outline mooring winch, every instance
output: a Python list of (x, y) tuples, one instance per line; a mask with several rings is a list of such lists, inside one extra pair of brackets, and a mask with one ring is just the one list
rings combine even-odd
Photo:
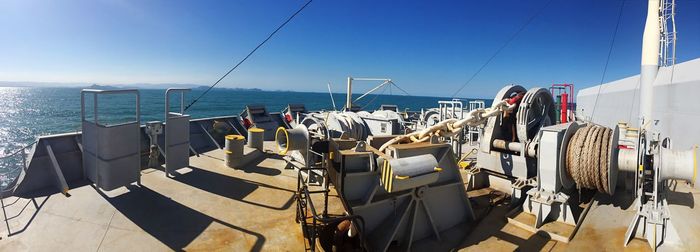
[[(287, 129), (283, 127), (278, 128), (275, 135), (275, 140), (280, 154), (284, 155), (289, 167), (299, 168), (312, 167), (320, 162), (320, 155), (308, 151), (313, 144), (320, 141), (326, 141), (333, 138), (350, 139), (357, 141), (367, 140), (369, 136), (388, 136), (405, 133), (406, 127), (402, 117), (398, 112), (390, 110), (381, 110), (371, 113), (362, 111), (357, 113), (348, 111), (342, 112), (318, 112), (305, 114), (302, 120), (292, 129)], [(323, 177), (318, 170), (310, 173), (302, 172), (307, 178), (307, 182), (316, 183), (323, 182)]]
[(327, 165), (328, 176), (344, 202), (349, 216), (361, 216), (364, 221), (363, 232), (366, 242), (365, 247), (370, 251), (385, 251), (390, 249), (409, 250), (423, 241), (434, 242), (460, 242), (444, 240), (450, 229), (473, 221), (475, 217), (465, 189), (456, 159), (449, 144), (443, 143), (427, 143), (399, 144), (388, 147), (384, 153), (376, 149), (380, 143), (371, 143), (360, 142), (355, 146), (343, 144), (342, 139), (334, 139), (331, 143), (332, 148)]

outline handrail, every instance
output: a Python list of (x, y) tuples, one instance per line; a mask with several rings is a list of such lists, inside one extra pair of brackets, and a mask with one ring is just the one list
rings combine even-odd
[(0, 159), (5, 159), (11, 157), (28, 148), (31, 147), (39, 141), (37, 140), (23, 147), (18, 149), (14, 152), (10, 154), (6, 155), (2, 157), (0, 157)]
[(108, 90), (86, 89), (81, 89), (81, 122), (85, 122), (85, 94), (89, 93), (93, 94), (93, 102), (92, 100), (93, 106), (94, 124), (99, 126), (98, 113), (98, 101), (97, 96), (99, 94), (109, 94), (128, 93), (132, 93), (136, 95), (136, 115), (135, 122), (140, 125), (140, 92), (136, 89), (130, 89)]
[[(16, 181), (19, 176), (16, 176), (10, 179), (8, 175), (16, 173), (19, 170), (23, 171), (27, 168), (26, 155), (25, 157), (26, 151), (24, 151), (39, 142), (37, 140), (17, 150), (11, 154), (1, 157), (0, 156), (0, 160), (4, 160), (16, 156), (20, 154), (22, 155), (21, 165), (12, 168), (4, 171), (0, 172), (0, 176), (3, 176), (9, 179), (5, 181), (0, 181), (0, 198), (4, 198), (4, 192), (9, 190), (7, 189), (13, 190), (16, 185)], [(6, 181), (6, 185), (1, 184)]]
[[(360, 246), (364, 246), (364, 233), (365, 223), (363, 217), (359, 215), (351, 215), (336, 217), (326, 217), (327, 213), (328, 194), (329, 190), (326, 183), (324, 190), (316, 191), (311, 192), (306, 184), (302, 182), (302, 172), (305, 171), (310, 173), (313, 170), (326, 170), (325, 168), (319, 167), (312, 168), (309, 167), (305, 168), (300, 168), (298, 171), (298, 178), (297, 185), (298, 191), (297, 200), (301, 202), (303, 200), (309, 208), (310, 206), (314, 227), (318, 221), (325, 224), (333, 222), (337, 222), (345, 220), (350, 220), (354, 223), (357, 223), (359, 232), (358, 233), (360, 241)], [(325, 194), (324, 201), (325, 206), (323, 214), (318, 214), (310, 195), (312, 193), (321, 193), (321, 192)], [(316, 236), (314, 234), (311, 239), (313, 240), (310, 245), (313, 252), (314, 250)], [(301, 219), (299, 214), (303, 214), (298, 212), (297, 217), (298, 222), (306, 220)], [(298, 206), (297, 211), (301, 210), (301, 206)], [(306, 211), (304, 211), (303, 216), (306, 216)], [(303, 199), (300, 194), (303, 194)], [(357, 222), (353, 221), (357, 220)]]
[(180, 94), (180, 111), (179, 115), (183, 117), (185, 110), (184, 100), (184, 96), (185, 92), (189, 92), (192, 90), (188, 88), (169, 88), (166, 90), (165, 97), (165, 120), (167, 120), (169, 116), (170, 112), (170, 94), (174, 92), (179, 92)]

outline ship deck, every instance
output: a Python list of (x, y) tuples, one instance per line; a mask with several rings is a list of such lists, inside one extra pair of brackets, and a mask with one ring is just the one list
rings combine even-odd
[[(0, 242), (0, 250), (7, 251), (88, 251), (159, 251), (182, 250), (273, 251), (303, 251), (305, 246), (300, 227), (294, 220), (296, 208), (294, 197), (297, 180), (296, 170), (284, 169), (285, 162), (278, 156), (268, 153), (264, 157), (241, 169), (228, 168), (224, 165), (222, 149), (191, 157), (189, 168), (179, 169), (175, 178), (167, 178), (161, 170), (151, 169), (142, 171), (141, 187), (136, 185), (107, 192), (97, 190), (90, 184), (72, 186), (68, 197), (59, 193), (48, 193), (31, 198), (4, 198), (11, 235), (2, 227), (3, 236)], [(620, 201), (598, 196), (577, 234), (570, 243), (558, 242), (540, 233), (532, 233), (508, 223), (505, 217), (510, 208), (507, 203), (494, 205), (489, 203), (497, 194), (491, 193), (491, 188), (468, 192), (479, 220), (462, 227), (456, 227), (450, 236), (459, 241), (457, 249), (510, 251), (515, 250), (621, 250), (625, 231), (634, 214), (633, 206), (624, 211), (615, 203)], [(675, 225), (685, 243), (682, 247), (670, 247), (676, 249), (699, 248), (700, 207), (693, 199), (699, 192), (679, 183), (675, 193), (669, 196), (671, 203), (682, 202), (686, 205), (672, 205), (672, 219), (682, 220), (683, 226)], [(650, 250), (646, 241), (634, 239), (626, 248), (632, 250)], [(336, 195), (330, 197), (331, 213), (342, 213), (342, 205)], [(427, 242), (424, 246), (432, 246), (436, 242)], [(266, 148), (272, 147), (272, 142), (266, 142)]]

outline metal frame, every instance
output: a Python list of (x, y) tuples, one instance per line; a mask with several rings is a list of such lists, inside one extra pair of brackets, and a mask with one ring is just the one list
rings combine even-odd
[[(184, 114), (185, 110), (185, 93), (192, 90), (188, 88), (168, 88), (165, 93), (165, 120), (164, 118), (166, 128), (170, 119), (181, 118), (185, 117), (189, 118), (190, 116)], [(180, 113), (170, 112), (170, 97), (172, 93), (180, 93)], [(164, 155), (166, 160), (165, 165), (165, 172), (166, 178), (170, 173), (167, 160), (169, 143), (167, 134), (168, 133), (166, 129), (164, 139), (165, 147)], [(187, 123), (189, 129), (190, 121), (188, 118)], [(188, 149), (192, 150), (191, 145), (190, 147), (188, 142)], [(189, 132), (186, 133), (189, 135)]]
[[(93, 107), (94, 123), (99, 125), (98, 110), (98, 95), (107, 94), (111, 94), (132, 93), (136, 94), (136, 123), (140, 123), (140, 106), (137, 105), (140, 104), (140, 92), (136, 89), (111, 90), (82, 89), (81, 92), (81, 122), (85, 122), (85, 94), (89, 93), (93, 94)], [(104, 126), (112, 126), (110, 125), (101, 125)], [(131, 121), (127, 123), (132, 123)]]
[(661, 12), (661, 17), (660, 21), (661, 25), (661, 35), (660, 60), (661, 66), (670, 66), (675, 65), (676, 55), (676, 37), (675, 12), (675, 0), (662, 0), (660, 8)]
[[(469, 145), (474, 145), (474, 143), (479, 140), (478, 139), (480, 132), (480, 127), (478, 126), (467, 127), (467, 138)], [(469, 111), (473, 111), (477, 109), (484, 109), (485, 107), (485, 102), (482, 100), (472, 100), (470, 101), (469, 102)], [(476, 140), (475, 138), (474, 136), (476, 136)]]
[[(35, 145), (38, 141), (23, 147), (9, 155), (1, 157), (0, 159), (7, 159), (13, 156), (17, 155), (21, 155), (22, 161), (21, 166), (15, 168), (1, 173), (0, 174), (1, 175), (9, 179), (8, 175), (13, 173), (20, 169), (25, 172), (28, 167), (26, 158), (27, 158), (26, 148), (27, 149)], [(5, 221), (8, 234), (9, 235), (11, 234), (11, 230), (9, 224), (9, 219), (7, 216), (6, 206), (12, 205), (13, 203), (6, 205), (4, 201), (6, 196), (4, 192), (9, 191), (8, 188), (2, 187), (0, 189), (0, 205), (2, 208), (4, 221)], [(13, 183), (15, 183), (12, 188), (14, 189), (17, 185), (16, 180), (20, 176), (16, 177)]]
[[(140, 92), (136, 89), (108, 90), (87, 89), (83, 89), (81, 92), (81, 123), (83, 128), (83, 132), (85, 132), (84, 127), (84, 123), (93, 123), (98, 126), (110, 127), (123, 125), (134, 124), (140, 125)], [(136, 98), (135, 105), (135, 110), (136, 116), (135, 121), (131, 122), (122, 123), (113, 125), (102, 125), (99, 123), (98, 110), (98, 99), (99, 95), (106, 95), (108, 94), (135, 94)], [(85, 119), (85, 94), (93, 94), (93, 108), (94, 122), (91, 122)], [(97, 187), (101, 187), (99, 184), (100, 178), (100, 174), (99, 169), (96, 169), (96, 179), (95, 184)], [(140, 153), (140, 141), (136, 147), (138, 152)], [(137, 182), (139, 184), (141, 183), (139, 175)], [(97, 146), (99, 146), (99, 137), (97, 140)], [(83, 171), (85, 175), (85, 167), (83, 165)]]
[[(358, 78), (348, 77), (347, 82), (347, 88), (346, 101), (345, 110), (350, 111), (352, 108), (352, 103), (358, 101), (362, 98), (378, 89), (387, 84), (393, 84), (392, 80), (388, 78)], [(355, 81), (382, 81), (382, 83), (359, 97), (353, 101), (352, 98), (352, 82)]]
[[(360, 245), (364, 250), (365, 246), (364, 231), (365, 223), (363, 217), (359, 215), (352, 215), (336, 217), (329, 217), (328, 212), (328, 199), (330, 190), (327, 183), (324, 183), (321, 190), (309, 190), (309, 186), (303, 179), (302, 173), (304, 172), (309, 174), (316, 170), (320, 171), (324, 174), (324, 178), (328, 176), (327, 170), (323, 166), (318, 168), (300, 168), (298, 172), (296, 202), (297, 200), (296, 218), (296, 222), (301, 224), (303, 236), (308, 240), (309, 247), (308, 250), (312, 251), (316, 251), (316, 242), (319, 237), (319, 233), (328, 224), (340, 222), (345, 220), (349, 220), (356, 224), (359, 230), (358, 234), (360, 241)], [(324, 196), (324, 207), (321, 214), (318, 214), (310, 194), (317, 194), (321, 192)], [(309, 209), (311, 212), (311, 223), (307, 223)]]
[[(463, 119), (464, 115), (464, 110), (462, 101), (458, 99), (454, 99), (450, 101), (438, 101), (439, 107), (439, 111), (440, 121), (453, 118), (459, 120)], [(452, 146), (453, 151), (457, 157), (462, 157), (462, 152), (461, 143), (467, 129), (463, 129), (459, 134), (454, 137), (447, 139)]]

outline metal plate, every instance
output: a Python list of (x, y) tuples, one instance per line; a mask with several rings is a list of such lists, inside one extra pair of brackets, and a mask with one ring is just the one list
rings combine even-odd
[(619, 167), (618, 166), (618, 158), (619, 150), (618, 146), (619, 140), (619, 125), (616, 125), (614, 129), (613, 128), (613, 133), (610, 140), (610, 146), (608, 154), (609, 158), (608, 169), (608, 187), (610, 191), (610, 195), (614, 195), (616, 187), (618, 176)]
[(559, 155), (559, 176), (562, 186), (567, 189), (570, 189), (575, 183), (568, 172), (566, 168), (566, 154), (568, 150), (568, 145), (570, 140), (577, 131), (581, 128), (585, 127), (586, 125), (585, 123), (573, 122), (568, 125), (568, 126), (564, 134), (560, 148)]

